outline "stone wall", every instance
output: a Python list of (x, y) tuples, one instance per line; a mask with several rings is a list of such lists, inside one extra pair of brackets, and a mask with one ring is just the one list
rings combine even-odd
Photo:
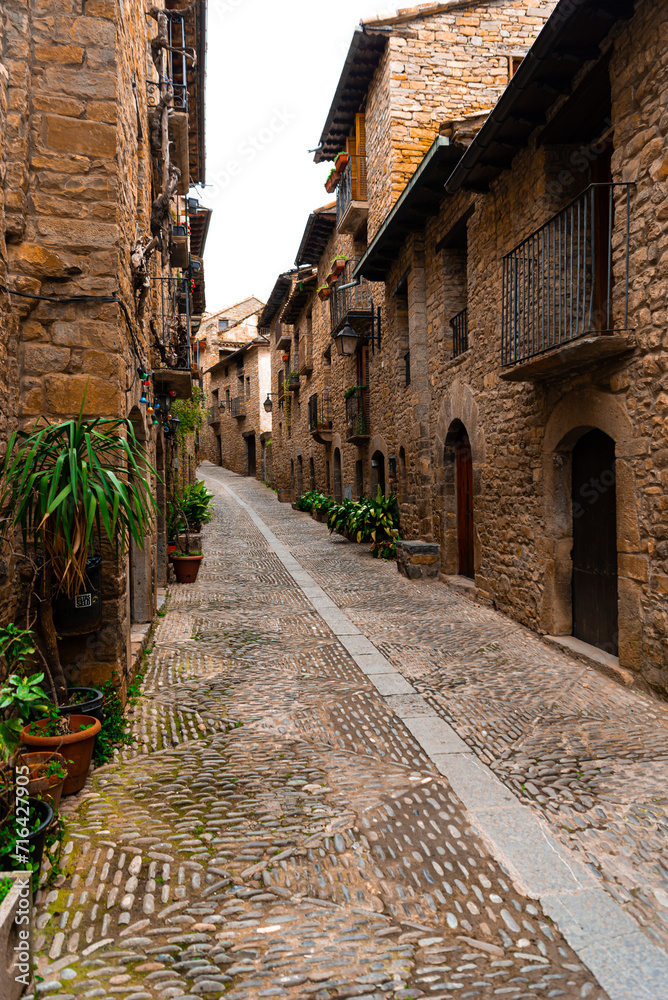
[[(129, 417), (153, 464), (164, 474), (166, 447), (147, 418), (137, 368), (154, 366), (152, 323), (160, 326), (158, 283), (150, 290), (143, 312), (139, 309), (130, 257), (138, 233), (151, 238), (152, 169), (146, 90), (150, 62), (148, 40), (157, 28), (138, 0), (118, 4), (102, 0), (89, 0), (83, 6), (70, 0), (7, 0), (0, 16), (2, 59), (0, 66), (0, 115), (8, 114), (0, 126), (0, 177), (5, 215), (0, 218), (0, 270), (3, 282), (15, 289), (51, 299), (1, 299), (3, 337), (0, 346), (0, 440), (17, 421), (24, 425), (43, 415), (55, 421), (76, 415), (83, 401), (86, 416)], [(130, 662), (129, 620), (149, 621), (155, 609), (154, 581), (158, 554), (155, 535), (147, 540), (146, 553), (133, 553), (118, 562), (112, 552), (104, 552), (103, 628), (92, 636), (63, 644), (62, 654), (73, 680), (100, 683), (119, 671), (123, 685)], [(154, 279), (170, 274), (169, 261), (155, 254), (151, 266)], [(95, 301), (98, 296), (117, 296), (128, 312), (118, 304)], [(0, 604), (5, 621), (11, 610)], [(85, 302), (72, 296), (92, 296)]]
[(370, 87), (366, 107), (366, 125), (370, 207), (369, 240), (375, 234), (435, 139), (443, 122), (491, 110), (509, 81), (510, 56), (524, 56), (554, 7), (557, 0), (538, 0), (530, 6), (520, 0), (487, 0), (458, 6), (450, 12), (422, 16), (392, 25), (387, 46)]
[[(475, 212), (468, 224), (468, 283), (469, 350), (453, 360), (449, 320), (461, 307), (461, 262), (452, 251), (435, 250), (440, 241), (469, 207), (472, 197), (464, 192), (443, 200), (440, 211), (427, 225), (422, 249), (417, 238), (408, 241), (387, 278), (388, 291), (410, 267), (416, 292), (410, 311), (420, 306), (420, 272), (424, 272), (425, 318), (428, 352), (430, 462), (424, 466), (424, 436), (414, 408), (408, 412), (399, 399), (392, 414), (380, 414), (379, 432), (392, 451), (407, 441), (405, 486), (400, 482), (403, 534), (440, 542), (444, 573), (458, 573), (455, 480), (450, 441), (457, 426), (464, 425), (471, 441), (474, 475), (475, 581), (478, 593), (535, 630), (555, 634), (571, 634), (570, 451), (584, 429), (598, 427), (615, 440), (618, 525), (619, 660), (645, 683), (667, 690), (666, 602), (668, 571), (665, 523), (666, 453), (666, 285), (659, 220), (668, 217), (665, 146), (668, 121), (659, 109), (668, 74), (668, 50), (657, 43), (665, 35), (666, 13), (643, 1), (631, 21), (612, 37), (613, 180), (631, 182), (630, 323), (637, 345), (635, 352), (551, 375), (542, 381), (512, 383), (501, 379), (501, 263), (504, 255), (566, 204), (587, 178), (563, 170), (564, 158), (574, 164), (573, 148), (549, 153), (532, 141), (493, 185), (490, 194), (474, 197)], [(618, 193), (616, 210), (614, 311), (617, 328), (623, 328), (624, 194)], [(404, 334), (387, 295), (385, 309), (388, 319), (382, 355), (400, 374), (399, 347)], [(388, 390), (374, 382), (374, 400)]]

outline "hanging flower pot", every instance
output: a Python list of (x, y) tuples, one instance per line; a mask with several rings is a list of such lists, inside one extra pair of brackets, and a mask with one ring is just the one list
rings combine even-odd
[(335, 285), (338, 279), (339, 275), (332, 271), (327, 276), (325, 280), (331, 289)]
[(319, 287), (317, 291), (319, 297), (321, 301), (325, 301), (331, 297), (332, 289), (328, 285), (324, 285)]
[(96, 735), (101, 729), (101, 723), (90, 715), (70, 715), (70, 733), (62, 734), (55, 733), (52, 720), (44, 719), (33, 722), (24, 728), (21, 734), (21, 740), (24, 745), (32, 747), (37, 751), (61, 752), (66, 761), (65, 765), (68, 776), (65, 780), (63, 788), (63, 795), (75, 794), (84, 786), (90, 768)]
[(288, 354), (283, 354), (282, 357), (282, 361), (287, 363), (290, 359), (290, 355)]
[(200, 567), (204, 557), (202, 553), (197, 554), (175, 553), (172, 557), (172, 563), (178, 583), (183, 584), (196, 582)]
[(335, 170), (341, 175), (349, 163), (350, 158), (348, 153), (342, 150), (337, 156), (335, 162)]
[(341, 175), (336, 170), (332, 170), (328, 176), (325, 185), (326, 191), (331, 194), (335, 191), (341, 179)]

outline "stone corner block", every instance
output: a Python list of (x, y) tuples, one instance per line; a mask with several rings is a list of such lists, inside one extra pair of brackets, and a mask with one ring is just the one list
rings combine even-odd
[(399, 572), (410, 580), (425, 579), (439, 580), (441, 568), (440, 548), (438, 544), (419, 540), (402, 540), (397, 542), (397, 568)]

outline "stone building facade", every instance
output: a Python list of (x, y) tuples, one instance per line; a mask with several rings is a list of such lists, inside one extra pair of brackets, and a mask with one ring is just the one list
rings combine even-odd
[(208, 425), (202, 436), (205, 443), (205, 456), (214, 463), (242, 475), (265, 480), (267, 476), (267, 447), (271, 448), (272, 416), (263, 405), (270, 396), (271, 382), (269, 341), (264, 331), (258, 330), (258, 317), (265, 304), (252, 297), (229, 310), (224, 310), (207, 321), (207, 359), (215, 362), (205, 373), (206, 400), (208, 409)]
[[(272, 325), (272, 389), (276, 403), (273, 432), (274, 483), (285, 498), (314, 483), (336, 496), (355, 496), (390, 485), (390, 470), (381, 463), (375, 427), (380, 409), (389, 416), (407, 375), (391, 369), (378, 351), (383, 339), (384, 284), (363, 282), (360, 288), (346, 289), (355, 268), (435, 138), (455, 117), (465, 116), (458, 129), (469, 143), (481, 116), (492, 108), (555, 3), (545, 2), (528, 9), (525, 4), (492, 0), (484, 3), (433, 4), (405, 10), (395, 17), (368, 20), (355, 33), (335, 98), (327, 117), (315, 161), (336, 162), (338, 152), (346, 152), (349, 159), (339, 179), (336, 202), (315, 210), (309, 218), (297, 256), (295, 270), (279, 277), (262, 324)], [(349, 321), (368, 341), (354, 357), (339, 357), (331, 338)], [(348, 260), (328, 299), (321, 296), (336, 257)], [(313, 358), (305, 367), (299, 362), (300, 350)], [(290, 388), (285, 377), (292, 369), (294, 377)]]
[[(186, 198), (191, 183), (204, 181), (203, 115), (206, 3), (202, 0), (181, 13), (173, 0), (157, 3), (148, 17), (144, 3), (91, 0), (82, 5), (60, 0), (46, 4), (7, 0), (0, 13), (0, 114), (2, 118), (0, 145), (0, 246), (3, 384), (2, 438), (12, 427), (29, 425), (43, 415), (53, 422), (75, 416), (84, 400), (85, 415), (129, 419), (163, 480), (169, 483), (174, 449), (169, 427), (147, 408), (162, 398), (164, 414), (171, 399), (190, 395), (190, 318), (203, 309), (202, 240), (192, 236), (192, 253), (200, 252), (199, 267), (191, 269), (188, 229), (200, 210)], [(112, 552), (103, 552), (103, 626), (94, 633), (62, 641), (60, 653), (73, 679), (98, 683), (118, 674), (123, 686), (130, 663), (130, 624), (149, 621), (155, 610), (155, 586), (166, 579), (165, 488), (153, 481), (161, 516), (145, 552), (133, 551), (117, 564)], [(171, 25), (172, 49), (164, 46)], [(6, 620), (17, 610), (6, 606)], [(145, 385), (138, 372), (149, 374)]]
[[(221, 464), (221, 448), (225, 441), (224, 436), (222, 442), (217, 419), (220, 415), (217, 378), (224, 369), (212, 371), (217, 364), (251, 343), (258, 337), (258, 316), (264, 306), (263, 302), (251, 296), (234, 305), (203, 317), (198, 336), (202, 350), (201, 361), (203, 372), (202, 386), (204, 391), (208, 419), (200, 434), (200, 456), (216, 464)], [(216, 408), (214, 413), (212, 390), (216, 392), (215, 400)], [(224, 461), (225, 467), (233, 468)]]
[[(445, 578), (618, 676), (665, 693), (667, 686), (668, 569), (665, 534), (666, 448), (666, 281), (661, 221), (666, 215), (666, 121), (661, 98), (668, 59), (665, 5), (618, 2), (611, 10), (561, 0), (487, 120), (452, 103), (420, 152), (419, 165), (398, 197), (385, 189), (385, 207), (373, 223), (371, 167), (369, 171), (368, 241), (350, 278), (368, 282), (374, 302), (382, 308), (381, 341), (368, 360), (367, 440), (353, 442), (335, 405), (330, 435), (315, 459), (315, 485), (327, 492), (353, 495), (381, 484), (399, 494), (403, 537), (439, 543)], [(294, 421), (289, 442), (275, 455), (276, 479), (296, 491), (309, 483), (291, 474), (297, 446)], [(353, 358), (332, 360), (330, 379), (336, 385), (336, 364), (359, 370), (363, 340)], [(321, 265), (338, 252), (334, 241), (323, 250)], [(367, 101), (367, 158), (371, 160), (369, 124), (371, 92)], [(334, 482), (333, 463), (338, 448), (341, 471)], [(314, 366), (312, 384), (325, 375)]]

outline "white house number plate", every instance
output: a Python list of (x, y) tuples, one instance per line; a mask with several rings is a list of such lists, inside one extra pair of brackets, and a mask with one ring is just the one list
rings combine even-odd
[(78, 609), (87, 608), (92, 606), (92, 594), (88, 593), (75, 596), (75, 607)]

